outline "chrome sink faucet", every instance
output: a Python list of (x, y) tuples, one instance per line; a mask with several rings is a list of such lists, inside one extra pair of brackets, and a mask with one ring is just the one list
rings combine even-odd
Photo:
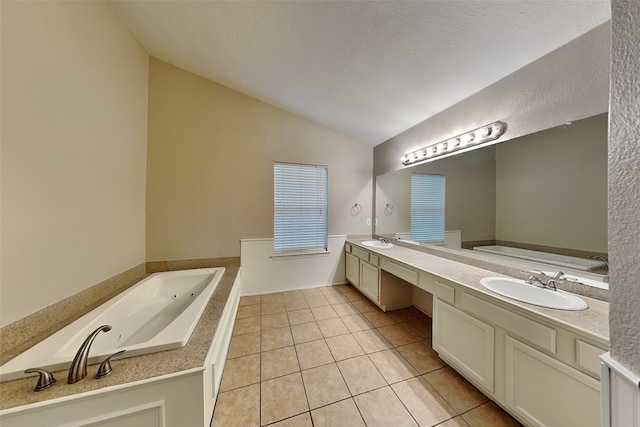
[(83, 379), (87, 374), (87, 364), (90, 348), (94, 340), (101, 331), (108, 332), (113, 328), (109, 325), (102, 325), (91, 333), (85, 340), (80, 347), (74, 358), (74, 359), (69, 369), (68, 378), (68, 384), (73, 384)]
[(385, 244), (389, 244), (390, 243), (389, 239), (387, 239), (383, 237), (382, 237), (379, 239), (381, 243)]
[[(534, 275), (534, 272), (530, 271), (522, 271), (521, 273), (525, 274), (528, 276), (525, 280), (525, 283), (529, 284), (533, 284), (537, 286), (554, 290), (558, 290), (557, 289), (556, 281), (563, 276), (563, 272), (558, 272), (551, 278), (545, 283), (538, 277)], [(543, 273), (542, 274), (543, 276), (547, 276)]]
[(533, 284), (537, 285), (542, 286), (544, 285), (540, 279), (536, 276), (532, 274), (529, 272), (521, 272), (528, 275), (529, 276), (525, 279), (525, 283), (529, 284)]

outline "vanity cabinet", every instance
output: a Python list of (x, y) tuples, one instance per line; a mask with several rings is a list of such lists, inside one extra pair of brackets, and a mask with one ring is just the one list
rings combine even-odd
[(600, 383), (595, 379), (509, 336), (505, 336), (505, 405), (525, 421), (527, 425), (539, 427), (564, 426), (595, 427), (600, 425)]
[(434, 318), (439, 320), (433, 324), (433, 348), (451, 364), (473, 378), (475, 383), (482, 386), (485, 391), (491, 394), (493, 393), (494, 370), (494, 327), (475, 318), (438, 299), (434, 299)]
[(433, 347), (443, 359), (465, 377), (527, 426), (546, 427), (597, 427), (600, 422), (600, 386), (598, 370), (598, 356), (607, 351), (591, 343), (577, 332), (540, 320), (512, 306), (470, 291), (459, 285), (436, 277), (434, 287)]
[(345, 248), (345, 258), (346, 278), (352, 285), (384, 311), (413, 306), (413, 284), (384, 270), (385, 266), (390, 265), (394, 272), (406, 277), (407, 273), (411, 277), (415, 276), (414, 280), (417, 284), (418, 273), (408, 269), (396, 263), (391, 263), (383, 257), (359, 247), (346, 243)]
[(349, 282), (375, 303), (379, 305), (379, 267), (378, 269), (379, 258), (374, 254), (370, 254), (369, 252), (358, 247), (347, 244), (345, 247), (346, 277)]
[(361, 292), (367, 296), (375, 302), (380, 303), (379, 295), (379, 271), (378, 267), (369, 264), (361, 261), (360, 266), (360, 288)]
[(352, 284), (357, 287), (359, 287), (360, 279), (360, 259), (348, 252), (345, 254), (346, 258), (346, 279)]

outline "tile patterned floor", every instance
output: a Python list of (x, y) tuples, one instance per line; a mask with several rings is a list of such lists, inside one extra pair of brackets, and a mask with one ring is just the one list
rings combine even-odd
[(520, 425), (442, 361), (433, 350), (431, 344), (431, 319), (413, 307), (384, 313), (348, 284), (306, 290), (242, 297), (211, 427), (244, 427), (259, 426), (286, 427), (362, 426), (373, 427), (433, 426), (446, 427), (516, 427)]

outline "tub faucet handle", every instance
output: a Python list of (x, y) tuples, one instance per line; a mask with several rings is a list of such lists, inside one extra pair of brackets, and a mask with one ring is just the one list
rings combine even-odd
[(101, 364), (98, 370), (96, 375), (96, 379), (99, 379), (105, 377), (110, 374), (113, 370), (112, 365), (111, 367), (110, 360), (113, 358), (123, 354), (126, 350), (122, 350), (120, 351), (115, 353), (107, 357)]
[(39, 373), (39, 378), (36, 387), (34, 388), (34, 392), (38, 392), (46, 389), (52, 386), (56, 383), (56, 379), (54, 378), (53, 374), (43, 369), (37, 368), (31, 368), (24, 371), (24, 373)]

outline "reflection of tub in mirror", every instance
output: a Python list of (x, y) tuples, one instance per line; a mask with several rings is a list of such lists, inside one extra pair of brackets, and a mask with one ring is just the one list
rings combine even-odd
[[(374, 234), (390, 236), (410, 230), (410, 177), (413, 172), (446, 175), (445, 216), (445, 228), (461, 230), (461, 247), (466, 248), (482, 245), (492, 245), (499, 241), (511, 246), (533, 247), (538, 246), (550, 251), (579, 256), (607, 254), (607, 114), (603, 114), (507, 141), (493, 146), (424, 164), (376, 176), (375, 210), (377, 221)], [(386, 202), (395, 205), (394, 214), (390, 216), (383, 214)]]
[(479, 246), (472, 248), (475, 250), (513, 258), (523, 259), (576, 270), (587, 271), (602, 270), (606, 268), (606, 264), (602, 260), (589, 259), (577, 257), (556, 254), (526, 249), (496, 245), (490, 245), (488, 246)]
[[(436, 244), (436, 246), (445, 246), (451, 249), (461, 249), (461, 234), (460, 230), (445, 230), (444, 239), (444, 243)], [(402, 233), (395, 233), (394, 237), (400, 241), (406, 243), (416, 245), (427, 245), (430, 243), (423, 243), (418, 241), (412, 240), (410, 232), (406, 232)]]

